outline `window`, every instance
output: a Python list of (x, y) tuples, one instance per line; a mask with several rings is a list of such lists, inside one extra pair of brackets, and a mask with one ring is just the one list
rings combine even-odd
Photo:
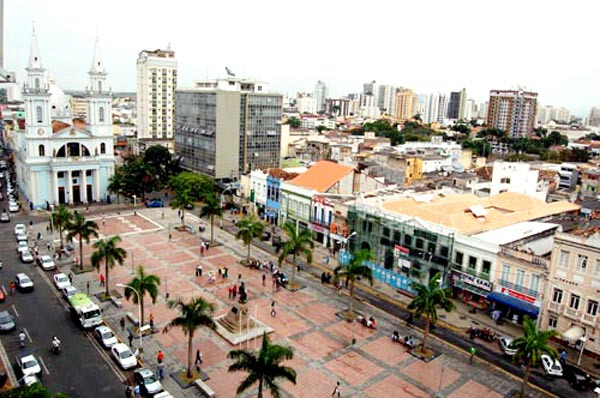
[(551, 328), (556, 328), (557, 326), (557, 318), (553, 316), (550, 316), (548, 322), (548, 326)]
[(569, 255), (570, 253), (567, 251), (561, 250), (560, 252), (559, 263), (559, 267), (563, 268), (567, 268), (568, 267)]
[(516, 277), (515, 284), (517, 288), (522, 288), (524, 284), (525, 271), (523, 270), (517, 270), (516, 273)]
[(410, 246), (412, 245), (412, 236), (410, 235), (405, 235), (404, 237), (404, 241), (405, 245)]
[(424, 247), (424, 243), (423, 239), (419, 238), (417, 238), (416, 241), (416, 248), (421, 249), (425, 248)]
[(530, 290), (536, 293), (536, 294), (539, 292), (540, 280), (541, 279), (539, 275), (531, 275), (530, 284)]
[(87, 176), (91, 176), (92, 174), (92, 170), (86, 170), (86, 171), (85, 175)]
[(598, 302), (593, 300), (588, 300), (587, 313), (588, 314), (594, 316), (597, 314), (598, 310)]
[(510, 180), (511, 182), (510, 178), (501, 178), (501, 179), (500, 183), (503, 184), (510, 184)]
[(440, 256), (447, 258), (448, 258), (449, 253), (449, 249), (448, 246), (441, 246), (440, 249)]
[(44, 145), (39, 145), (38, 150), (40, 158), (41, 157), (45, 156), (45, 149)]
[(101, 92), (102, 92), (102, 82), (100, 81), (98, 81), (98, 91)]
[(105, 114), (104, 107), (100, 107), (99, 110), (99, 122), (104, 122), (105, 120)]
[(559, 304), (562, 302), (563, 292), (561, 289), (557, 289), (555, 288), (553, 292), (552, 301)]
[(477, 258), (473, 257), (474, 256), (469, 256), (468, 263), (468, 268), (472, 270), (475, 270), (477, 265)]
[(578, 262), (577, 260), (578, 271), (581, 272), (585, 273), (587, 267), (588, 257), (584, 255), (578, 254)]
[(570, 298), (569, 307), (575, 310), (577, 310), (579, 306), (580, 300), (580, 296), (573, 294), (571, 294)]
[(483, 260), (482, 267), (482, 273), (487, 274), (489, 275), (491, 270), (491, 262), (486, 260)]
[(510, 272), (511, 268), (509, 265), (505, 264), (503, 264), (501, 279), (501, 280), (505, 281), (509, 282), (508, 281), (510, 277)]
[(596, 259), (594, 270), (594, 272), (593, 276), (596, 278), (600, 278), (600, 259)]
[(41, 79), (37, 78), (35, 80), (35, 89), (40, 89), (40, 80)]
[(36, 109), (36, 114), (37, 122), (39, 123), (43, 123), (43, 111), (41, 106), (37, 106)]
[(100, 152), (101, 154), (105, 154), (106, 152), (106, 147), (105, 143), (101, 143), (100, 146)]
[(389, 227), (383, 227), (382, 234), (387, 237), (390, 237), (391, 231)]

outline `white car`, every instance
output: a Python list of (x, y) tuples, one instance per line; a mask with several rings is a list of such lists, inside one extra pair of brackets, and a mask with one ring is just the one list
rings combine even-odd
[(19, 223), (14, 226), (14, 235), (25, 234), (26, 232), (26, 227), (24, 224), (20, 223)]
[(43, 256), (38, 257), (38, 262), (42, 269), (46, 271), (48, 270), (52, 270), (56, 268), (56, 266), (51, 256), (47, 255), (41, 255)]
[(23, 376), (27, 376), (36, 375), (41, 373), (41, 368), (36, 358), (32, 355), (28, 355), (18, 359), (18, 366)]
[(63, 273), (58, 273), (54, 275), (53, 274), (53, 279), (54, 283), (58, 290), (60, 290), (66, 287), (71, 285), (71, 284), (67, 276)]
[(25, 250), (27, 251), (21, 251), (20, 256), (22, 262), (25, 263), (31, 263), (35, 260), (34, 259), (33, 255), (30, 250)]
[(557, 359), (553, 359), (548, 355), (544, 354), (540, 356), (541, 362), (544, 369), (545, 374), (548, 376), (563, 377), (563, 371), (562, 367), (560, 363)]
[(23, 233), (21, 234), (16, 235), (16, 239), (18, 242), (23, 241), (27, 241), (27, 239), (28, 239), (26, 234)]
[(135, 384), (140, 386), (141, 391), (142, 395), (147, 396), (152, 396), (158, 392), (162, 391), (162, 385), (151, 370), (146, 368), (135, 370), (134, 375), (134, 380)]
[(32, 280), (24, 273), (18, 273), (15, 278), (15, 281), (18, 289), (23, 292), (28, 291), (33, 291), (34, 287), (34, 284)]
[(4, 210), (3, 211), (0, 215), (0, 222), (1, 222), (5, 223), (10, 222), (10, 218), (8, 213)]
[(9, 202), (9, 212), (14, 213), (19, 212), (19, 205), (13, 202)]
[(71, 285), (64, 287), (62, 290), (63, 297), (68, 300), (70, 297), (78, 293), (78, 289)]
[(110, 348), (115, 345), (119, 343), (114, 333), (109, 327), (103, 325), (96, 327), (95, 331), (95, 335), (97, 339), (104, 348)]
[(511, 347), (512, 341), (513, 343), (513, 338), (509, 336), (503, 336), (498, 339), (499, 345), (502, 351), (506, 356), (510, 356), (511, 357), (515, 355), (517, 351), (516, 349)]
[(28, 251), (29, 249), (27, 241), (19, 241), (18, 244), (17, 249), (17, 253), (19, 254), (23, 251)]
[(134, 368), (137, 366), (137, 359), (128, 346), (122, 343), (118, 343), (111, 347), (111, 352), (114, 358), (124, 370)]

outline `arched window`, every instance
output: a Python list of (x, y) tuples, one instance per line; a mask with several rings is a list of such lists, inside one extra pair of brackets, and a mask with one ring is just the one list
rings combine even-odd
[(100, 152), (101, 154), (105, 154), (106, 152), (106, 147), (105, 143), (101, 143), (100, 146)]
[(40, 89), (40, 82), (39, 78), (36, 78), (35, 81), (35, 89)]
[(99, 122), (104, 122), (105, 116), (104, 111), (104, 107), (100, 107), (99, 110)]
[(98, 81), (98, 91), (101, 92), (102, 92), (102, 82), (100, 81)]
[(44, 145), (39, 145), (38, 149), (39, 151), (39, 156), (41, 157), (45, 156), (45, 149)]
[(39, 123), (43, 123), (43, 111), (41, 106), (37, 106), (36, 108), (36, 112), (37, 122)]

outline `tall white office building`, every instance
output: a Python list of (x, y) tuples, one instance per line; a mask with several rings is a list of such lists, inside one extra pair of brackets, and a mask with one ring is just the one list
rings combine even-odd
[(323, 112), (325, 109), (326, 99), (328, 96), (328, 89), (327, 85), (323, 82), (319, 80), (315, 86), (314, 92), (314, 96), (316, 103), (316, 112)]
[(177, 84), (177, 62), (173, 50), (144, 50), (140, 52), (137, 61), (137, 125), (140, 150), (152, 144), (159, 144), (167, 147), (170, 151), (174, 151), (175, 103), (175, 92)]
[(424, 112), (422, 118), (425, 123), (432, 123), (437, 122), (442, 123), (446, 114), (446, 110), (447, 106), (446, 96), (438, 93), (433, 93), (428, 95), (424, 105)]
[(377, 88), (377, 97), (376, 95), (377, 104), (381, 112), (385, 114), (392, 114), (395, 112), (396, 94), (397, 90), (396, 87), (389, 85), (378, 85)]

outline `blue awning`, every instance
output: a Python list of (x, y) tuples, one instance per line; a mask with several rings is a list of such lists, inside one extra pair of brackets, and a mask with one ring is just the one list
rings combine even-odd
[(537, 317), (539, 312), (539, 308), (527, 302), (508, 295), (497, 292), (492, 292), (487, 295), (487, 299), (491, 301), (495, 301), (508, 306), (523, 313), (532, 317)]

